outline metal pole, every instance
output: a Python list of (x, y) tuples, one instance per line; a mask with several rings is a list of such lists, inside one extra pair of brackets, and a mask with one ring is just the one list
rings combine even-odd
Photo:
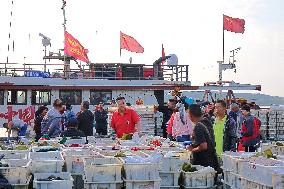
[[(45, 73), (46, 71), (46, 60), (45, 58), (44, 71)], [(45, 57), (46, 55), (46, 45), (45, 48), (44, 52), (45, 50)]]
[(224, 61), (224, 50), (225, 52), (224, 48), (225, 50), (224, 43), (224, 13), (223, 15), (223, 29), (222, 27), (223, 33), (223, 63)]

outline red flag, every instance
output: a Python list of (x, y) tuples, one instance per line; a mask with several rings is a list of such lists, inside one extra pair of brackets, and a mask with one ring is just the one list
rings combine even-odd
[(89, 60), (87, 55), (88, 51), (89, 50), (85, 49), (84, 48), (77, 39), (76, 39), (70, 34), (66, 31), (65, 32), (65, 42), (64, 53), (75, 58), (76, 59), (78, 59), (84, 62), (89, 63)]
[(237, 33), (244, 33), (245, 29), (245, 21), (244, 19), (234, 18), (224, 15), (223, 16), (223, 22), (224, 28), (222, 29), (229, 31)]
[[(162, 43), (162, 59), (166, 58), (165, 57), (165, 53), (164, 48)], [(164, 65), (165, 61), (162, 61), (162, 65)]]
[(137, 42), (137, 40), (132, 37), (125, 34), (121, 32), (120, 33), (120, 47), (121, 49), (125, 49), (129, 51), (138, 53), (142, 53), (144, 52), (144, 48)]

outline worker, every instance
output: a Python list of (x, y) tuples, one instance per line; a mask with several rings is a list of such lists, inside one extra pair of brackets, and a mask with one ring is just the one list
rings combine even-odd
[(7, 126), (8, 128), (8, 137), (10, 137), (12, 130), (16, 130), (18, 132), (17, 135), (20, 136), (24, 136), (26, 135), (27, 127), (28, 129), (28, 124), (26, 123), (22, 120), (18, 118), (13, 118), (15, 119), (11, 119), (13, 120), (9, 122)]
[(85, 137), (85, 135), (83, 131), (78, 130), (78, 122), (76, 118), (77, 117), (72, 117), (68, 120), (67, 125), (67, 130), (61, 133), (61, 137)]
[(110, 127), (113, 128), (118, 138), (120, 138), (125, 134), (134, 134), (135, 132), (139, 132), (141, 128), (140, 120), (140, 116), (138, 115), (136, 111), (130, 108), (126, 107), (125, 98), (123, 97), (118, 97), (116, 100), (117, 105), (118, 109), (113, 113)]

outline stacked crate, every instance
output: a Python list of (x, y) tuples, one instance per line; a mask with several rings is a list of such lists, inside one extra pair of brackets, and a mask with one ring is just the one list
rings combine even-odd
[(282, 110), (271, 110), (269, 114), (269, 134), (272, 140), (273, 139), (280, 140), (284, 140), (284, 111)]

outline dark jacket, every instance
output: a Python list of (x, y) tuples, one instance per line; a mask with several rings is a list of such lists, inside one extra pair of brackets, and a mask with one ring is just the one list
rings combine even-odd
[(233, 117), (231, 117), (227, 115), (227, 118), (225, 122), (224, 128), (223, 145), (223, 151), (236, 151), (237, 135), (237, 126), (236, 122)]
[(40, 115), (37, 115), (34, 122), (34, 130), (36, 134), (36, 136), (39, 136), (40, 138), (41, 134), (41, 123), (43, 119), (44, 118)]
[(80, 113), (79, 114), (77, 118), (78, 122), (78, 129), (84, 132), (85, 136), (93, 136), (93, 129), (94, 117), (93, 113), (89, 110), (86, 110)]
[(215, 138), (213, 125), (210, 117), (206, 117), (204, 116), (200, 122), (204, 124), (206, 127), (210, 135), (211, 139), (213, 142), (214, 145), (215, 143)]
[(173, 115), (173, 110), (168, 108), (167, 106), (159, 106), (158, 109), (158, 111), (163, 113), (163, 119), (162, 128), (164, 128), (165, 130), (167, 122), (170, 120), (172, 113)]
[(85, 137), (85, 136), (84, 132), (79, 130), (75, 128), (71, 128), (61, 133), (61, 137)]
[(107, 111), (105, 110), (99, 111), (101, 110), (97, 110), (95, 111), (95, 115), (96, 127), (98, 128), (102, 128), (107, 127), (107, 117), (108, 119)]

